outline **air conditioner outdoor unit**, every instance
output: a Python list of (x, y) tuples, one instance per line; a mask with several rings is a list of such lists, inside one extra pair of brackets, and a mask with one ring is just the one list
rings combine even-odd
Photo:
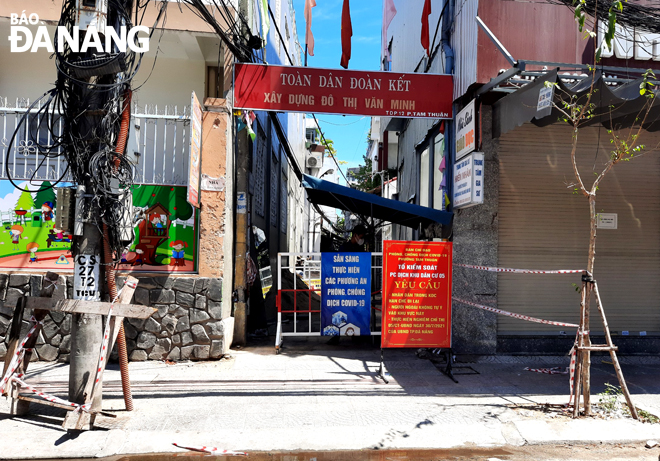
[(313, 153), (313, 152), (307, 154), (306, 163), (307, 168), (321, 168), (323, 162), (323, 158), (321, 153)]

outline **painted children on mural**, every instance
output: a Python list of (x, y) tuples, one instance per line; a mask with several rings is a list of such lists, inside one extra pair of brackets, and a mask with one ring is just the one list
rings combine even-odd
[(138, 246), (135, 250), (135, 256), (131, 263), (133, 267), (134, 266), (141, 266), (144, 264), (143, 260), (143, 256), (144, 250), (141, 248), (139, 248), (139, 244)]
[(62, 229), (54, 228), (49, 231), (47, 239), (47, 247), (50, 248), (53, 243), (68, 242), (67, 243), (71, 242), (71, 235), (65, 235)]
[(38, 259), (36, 253), (39, 247), (39, 245), (35, 242), (30, 242), (26, 247), (27, 250), (30, 254), (30, 258), (29, 256), (30, 263), (36, 263)]
[(172, 254), (170, 264), (172, 266), (185, 266), (184, 255), (185, 257), (185, 252), (183, 249), (184, 247), (188, 247), (187, 243), (180, 240), (172, 241), (169, 246), (172, 248)]
[(24, 230), (23, 226), (17, 225), (13, 225), (10, 229), (9, 233), (11, 237), (13, 246), (13, 250), (17, 250), (21, 249), (19, 247), (20, 237)]
[(162, 223), (161, 217), (155, 214), (152, 218), (152, 225), (155, 232), (155, 235), (160, 236), (164, 235), (164, 227)]
[(54, 216), (53, 211), (54, 205), (52, 202), (48, 201), (43, 203), (42, 208), (42, 213), (43, 221), (46, 222), (47, 226), (45, 227), (52, 227), (47, 225), (54, 219)]

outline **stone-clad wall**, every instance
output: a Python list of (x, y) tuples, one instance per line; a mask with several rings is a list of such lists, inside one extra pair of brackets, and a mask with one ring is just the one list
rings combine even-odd
[[(221, 319), (222, 279), (216, 278), (181, 277), (145, 277), (140, 279), (132, 303), (150, 306), (158, 310), (147, 320), (125, 319), (124, 323), (130, 361), (159, 360), (200, 360), (220, 358), (227, 353), (230, 345), (225, 339), (230, 338), (233, 327), (233, 318)], [(17, 301), (22, 295), (38, 296), (43, 279), (42, 275), (18, 274), (0, 274), (0, 360), (5, 357), (11, 318)], [(48, 361), (68, 361), (70, 351), (72, 315), (52, 312), (45, 318), (36, 349), (38, 359)], [(57, 299), (71, 298), (73, 278), (61, 276), (53, 297)], [(31, 311), (24, 314), (23, 335), (27, 332)], [(118, 287), (122, 286), (124, 278), (118, 277)]]

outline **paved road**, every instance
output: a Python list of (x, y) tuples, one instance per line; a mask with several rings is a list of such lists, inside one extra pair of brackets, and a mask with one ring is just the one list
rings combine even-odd
[[(26, 417), (8, 418), (6, 402), (0, 400), (0, 430), (3, 440), (15, 440), (15, 444), (0, 444), (0, 458), (88, 457), (118, 454), (177, 451), (172, 442), (248, 451), (413, 448), (434, 448), (520, 446), (531, 444), (583, 443), (592, 441), (623, 442), (660, 438), (660, 425), (643, 424), (629, 420), (582, 419), (575, 421), (556, 411), (542, 413), (537, 404), (567, 402), (568, 382), (566, 375), (546, 375), (523, 371), (525, 367), (566, 366), (567, 357), (459, 357), (466, 374), (457, 376), (459, 385), (446, 378), (429, 360), (418, 359), (412, 350), (387, 350), (385, 360), (390, 383), (386, 384), (376, 376), (380, 350), (347, 342), (334, 347), (315, 341), (289, 342), (281, 355), (274, 355), (271, 344), (233, 352), (231, 360), (170, 365), (156, 362), (131, 363), (136, 412), (117, 411), (118, 419), (100, 418), (100, 424), (109, 430), (88, 432), (73, 438), (61, 430), (62, 413), (39, 405)], [(623, 368), (637, 404), (660, 413), (660, 358), (623, 358)], [(32, 364), (29, 381), (59, 395), (66, 395), (68, 366), (57, 364)], [(107, 372), (104, 410), (123, 410), (118, 371), (115, 366)], [(611, 365), (594, 358), (594, 393), (602, 392), (605, 382), (617, 382)]]

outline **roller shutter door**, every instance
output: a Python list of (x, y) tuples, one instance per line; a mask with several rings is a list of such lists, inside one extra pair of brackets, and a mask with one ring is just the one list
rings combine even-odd
[[(582, 269), (586, 267), (588, 248), (589, 217), (587, 198), (573, 192), (575, 180), (570, 161), (571, 143), (571, 127), (558, 124), (543, 128), (527, 124), (500, 137), (499, 154), (500, 165), (499, 226), (499, 263), (500, 267), (543, 269)], [(601, 184), (596, 203), (598, 212), (618, 214), (618, 230), (598, 229), (594, 275), (598, 282), (610, 327), (613, 332), (629, 331), (632, 336), (644, 330), (649, 334), (660, 332), (660, 154), (655, 147), (660, 145), (660, 134), (643, 132), (640, 138), (643, 144), (656, 150), (627, 162), (617, 164)], [(498, 279), (498, 306), (503, 309), (546, 319), (579, 323), (579, 295), (572, 284), (581, 284), (580, 275), (525, 275), (499, 274)], [(608, 157), (610, 148), (609, 136), (604, 128), (591, 127), (580, 129), (578, 155), (585, 183), (592, 184), (594, 176), (593, 171), (601, 171)], [(560, 330), (574, 331), (567, 328), (553, 327), (500, 316), (498, 322), (498, 334), (555, 334)], [(592, 332), (601, 333), (599, 316), (592, 303)]]

